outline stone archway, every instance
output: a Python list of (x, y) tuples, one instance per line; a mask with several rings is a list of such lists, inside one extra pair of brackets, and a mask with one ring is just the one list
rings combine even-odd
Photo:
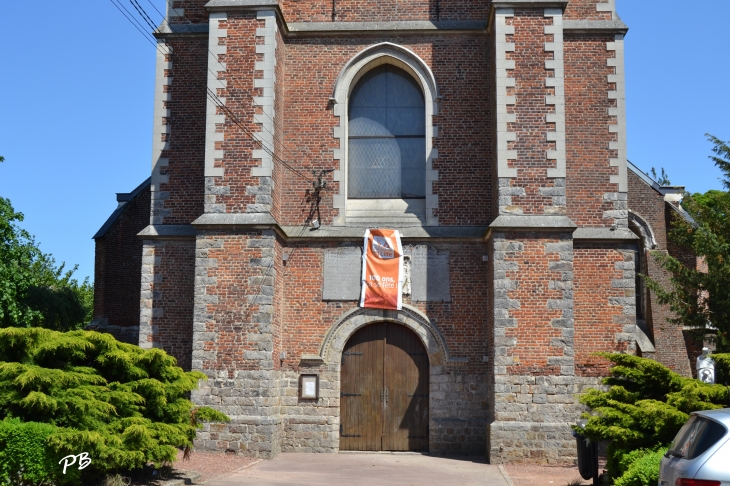
[(320, 357), (325, 363), (334, 364), (340, 361), (345, 344), (356, 330), (368, 324), (379, 322), (388, 322), (399, 323), (409, 328), (418, 335), (427, 351), (431, 368), (435, 366), (441, 366), (450, 360), (449, 352), (444, 339), (437, 327), (432, 323), (428, 317), (416, 308), (408, 305), (403, 305), (403, 309), (399, 311), (389, 310), (357, 308), (352, 309), (341, 316), (330, 329), (326, 335), (320, 348)]
[[(453, 358), (450, 354), (444, 338), (434, 323), (424, 314), (414, 306), (403, 305), (403, 310), (397, 311), (374, 309), (354, 308), (341, 315), (332, 326), (324, 338), (320, 348), (319, 358), (328, 370), (327, 374), (334, 392), (339, 397), (344, 391), (341, 387), (341, 371), (342, 355), (349, 340), (357, 331), (369, 325), (379, 323), (392, 323), (401, 325), (411, 330), (419, 339), (428, 356), (429, 383), (453, 381), (453, 376), (447, 378), (441, 375), (448, 375), (445, 365), (450, 362), (455, 363), (465, 362), (463, 358)], [(445, 399), (437, 394), (430, 394), (428, 402), (428, 415), (429, 419), (428, 436), (428, 447), (431, 451), (442, 427), (434, 421), (436, 417), (445, 415), (444, 407)], [(340, 411), (338, 406), (337, 429), (339, 429)]]

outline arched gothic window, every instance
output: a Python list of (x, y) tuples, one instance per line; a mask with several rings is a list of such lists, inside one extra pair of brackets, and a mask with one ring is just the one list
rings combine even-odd
[(425, 173), (426, 169), (426, 120), (424, 95), (417, 81), (403, 70), (390, 64), (384, 64), (369, 71), (358, 81), (349, 98), (348, 115), (348, 199), (424, 199), (426, 195)]

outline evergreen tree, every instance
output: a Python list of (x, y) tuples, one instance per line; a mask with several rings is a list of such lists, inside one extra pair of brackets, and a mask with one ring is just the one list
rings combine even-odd
[(228, 417), (213, 409), (205, 407), (195, 408), (187, 396), (206, 376), (199, 372), (185, 372), (177, 366), (175, 359), (159, 349), (145, 349), (117, 341), (110, 335), (87, 331), (58, 332), (40, 328), (0, 328), (0, 420), (14, 418), (26, 422), (38, 422), (58, 427), (47, 441), (53, 452), (62, 456), (87, 452), (93, 461), (88, 473), (102, 473), (139, 468), (150, 462), (159, 464), (175, 461), (179, 448), (191, 448), (200, 421), (228, 421)]

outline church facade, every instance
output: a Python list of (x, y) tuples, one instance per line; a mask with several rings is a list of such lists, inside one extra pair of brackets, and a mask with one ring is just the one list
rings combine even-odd
[[(677, 188), (662, 188), (627, 161), (623, 25), (611, 0), (404, 1), (318, 0), (175, 0), (158, 32), (151, 180), (119, 198), (120, 206), (97, 235), (95, 322), (90, 326), (172, 354), (184, 368), (202, 371), (210, 378), (193, 395), (194, 402), (217, 408), (232, 417), (230, 424), (212, 424), (198, 435), (198, 448), (271, 457), (282, 451), (407, 450), (444, 454), (486, 454), (491, 462), (562, 462), (576, 456), (570, 428), (582, 410), (575, 396), (607, 375), (607, 363), (593, 354), (598, 351), (642, 353), (689, 375), (691, 352), (682, 330), (663, 325), (668, 315), (636, 277), (637, 269), (660, 275), (651, 252), (671, 251), (665, 235), (674, 213), (682, 217)], [(368, 228), (397, 229), (402, 239), (406, 276), (400, 311), (359, 307), (363, 237)]]

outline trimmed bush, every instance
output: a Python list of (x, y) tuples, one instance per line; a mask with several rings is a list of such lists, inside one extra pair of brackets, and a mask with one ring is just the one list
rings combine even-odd
[(650, 450), (638, 450), (633, 452), (630, 457), (625, 457), (626, 471), (614, 481), (614, 486), (656, 486), (658, 482), (659, 469), (661, 460), (667, 449), (666, 447), (654, 451)]
[(14, 486), (43, 484), (47, 483), (64, 484), (79, 484), (80, 476), (78, 469), (67, 469), (65, 476), (58, 462), (63, 458), (48, 446), (48, 440), (58, 429), (54, 426), (47, 424), (31, 422), (22, 422), (18, 419), (5, 419), (0, 422), (0, 485), (10, 485)]
[(58, 332), (39, 328), (0, 328), (0, 395), (0, 418), (15, 417), (25, 422), (40, 422), (59, 427), (47, 440), (51, 450), (62, 457), (87, 452), (93, 463), (83, 471), (85, 476), (138, 468), (149, 462), (159, 465), (176, 460), (178, 449), (192, 446), (198, 420), (228, 421), (227, 417), (216, 410), (205, 407), (195, 409), (186, 396), (206, 376), (198, 372), (185, 372), (177, 366), (175, 359), (159, 349), (144, 349), (117, 341), (110, 335), (87, 331)]

